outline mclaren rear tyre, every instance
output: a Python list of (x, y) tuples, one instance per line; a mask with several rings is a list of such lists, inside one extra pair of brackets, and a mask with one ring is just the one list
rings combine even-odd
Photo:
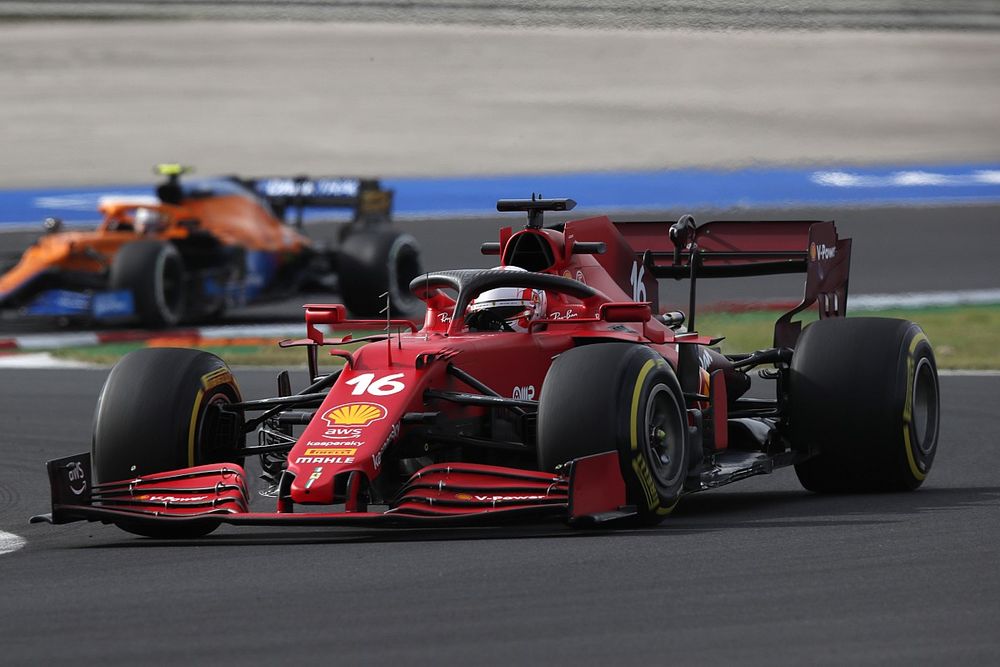
[(410, 281), (422, 273), (419, 247), (413, 236), (385, 227), (376, 227), (353, 232), (344, 239), (338, 253), (339, 283), (344, 305), (356, 316), (371, 317), (384, 316), (385, 299), (382, 295), (388, 292), (393, 316), (410, 317), (417, 316), (424, 304), (408, 290)]
[(649, 525), (659, 523), (671, 512), (679, 499), (688, 470), (687, 423), (683, 395), (674, 371), (663, 358), (646, 346), (623, 343), (598, 343), (571, 349), (558, 356), (547, 373), (539, 399), (537, 450), (539, 469), (552, 471), (559, 465), (576, 458), (609, 451), (618, 452), (629, 505), (634, 505), (641, 523)]
[(123, 246), (115, 256), (110, 269), (109, 283), (112, 290), (128, 289), (132, 291), (137, 313), (144, 325), (155, 328), (175, 326), (184, 315), (186, 297), (185, 286), (185, 269), (183, 259), (178, 251), (172, 244), (157, 240), (139, 240)]
[[(228, 366), (218, 356), (198, 350), (166, 348), (136, 350), (122, 358), (112, 369), (100, 394), (95, 414), (91, 454), (97, 483), (129, 479), (144, 475), (211, 463), (229, 462), (242, 465), (243, 460), (234, 454), (244, 441), (242, 412), (224, 410), (225, 406), (242, 400), (239, 388)], [(210, 532), (217, 526), (210, 524), (202, 527), (163, 528), (153, 529), (122, 525), (125, 530), (152, 537), (196, 537)]]
[(936, 455), (940, 417), (938, 376), (932, 347), (920, 327), (909, 321), (878, 318), (841, 318), (817, 321), (804, 329), (792, 358), (789, 386), (789, 427), (794, 448), (815, 454), (794, 468), (804, 488), (819, 493), (885, 492), (917, 489), (927, 477)]

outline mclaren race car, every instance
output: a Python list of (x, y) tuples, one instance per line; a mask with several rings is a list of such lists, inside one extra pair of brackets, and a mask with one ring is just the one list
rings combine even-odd
[[(389, 226), (392, 192), (381, 189), (378, 181), (346, 178), (285, 178), (241, 179), (236, 177), (188, 180), (179, 178), (187, 169), (178, 165), (160, 165), (157, 171), (167, 179), (156, 189), (156, 196), (103, 200), (99, 207), (104, 219), (95, 231), (61, 231), (59, 220), (46, 220), (47, 233), (25, 251), (20, 260), (0, 277), (0, 308), (16, 309), (20, 314), (89, 321), (137, 319), (148, 327), (169, 327), (185, 320), (218, 318), (227, 308), (287, 296), (303, 289), (338, 290), (351, 312), (367, 316), (379, 312), (380, 295), (390, 291), (399, 313), (418, 314), (421, 303), (404, 288), (420, 271), (417, 241)], [(352, 208), (354, 219), (343, 227), (340, 246), (334, 250), (321, 247), (300, 232), (305, 207)]]
[[(839, 239), (833, 222), (803, 221), (693, 222), (617, 222), (597, 216), (545, 228), (543, 212), (572, 209), (572, 199), (500, 200), (500, 211), (528, 211), (525, 229), (506, 228), (481, 251), (499, 256), (499, 268), (441, 271), (417, 276), (408, 287), (427, 306), (422, 328), (405, 319), (351, 320), (342, 305), (305, 305), (306, 337), (280, 343), (306, 349), (310, 375), (308, 385), (293, 393), (287, 371), (278, 376), (275, 396), (247, 401), (225, 362), (209, 353), (185, 349), (145, 349), (128, 354), (111, 370), (98, 400), (91, 451), (48, 462), (53, 511), (34, 519), (59, 524), (81, 520), (110, 522), (129, 532), (156, 537), (197, 537), (222, 525), (439, 526), (551, 517), (577, 526), (655, 524), (664, 519), (684, 496), (792, 465), (805, 488), (820, 493), (912, 490), (922, 485), (935, 459), (939, 422), (938, 379), (932, 347), (919, 326), (905, 320), (845, 318), (851, 239)], [(772, 348), (724, 356), (712, 348), (719, 342), (696, 333), (695, 286), (702, 279), (804, 272), (804, 299), (776, 321)], [(658, 313), (658, 279), (686, 279), (692, 288), (689, 312)], [(244, 464), (256, 457), (267, 484), (251, 498)], [(754, 369), (761, 381), (773, 384), (773, 399), (745, 396)], [(335, 329), (382, 330), (360, 338), (332, 336)], [(320, 352), (344, 362), (322, 373)], [(803, 327), (798, 315), (811, 307), (819, 318)]]

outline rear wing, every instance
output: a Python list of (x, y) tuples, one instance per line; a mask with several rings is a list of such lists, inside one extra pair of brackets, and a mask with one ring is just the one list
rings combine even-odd
[(383, 188), (379, 180), (373, 179), (325, 177), (317, 178), (299, 176), (247, 179), (236, 179), (240, 184), (254, 192), (269, 203), (277, 216), (288, 221), (287, 214), (294, 211), (294, 224), (301, 226), (303, 219), (303, 213), (306, 208), (352, 208), (354, 222), (384, 222), (391, 218), (394, 191)]
[(694, 331), (697, 280), (701, 278), (743, 277), (795, 273), (806, 273), (803, 301), (778, 319), (775, 326), (774, 347), (793, 347), (801, 329), (801, 322), (792, 322), (792, 317), (814, 304), (818, 304), (819, 318), (842, 317), (846, 312), (851, 245), (851, 238), (840, 239), (833, 221), (794, 220), (784, 221), (714, 221), (697, 226), (692, 216), (687, 215), (668, 227), (666, 222), (615, 222), (615, 226), (641, 257), (644, 268), (656, 278), (690, 279), (689, 328)]

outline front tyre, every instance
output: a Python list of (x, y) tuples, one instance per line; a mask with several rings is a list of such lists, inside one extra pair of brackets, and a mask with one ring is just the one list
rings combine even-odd
[(612, 450), (618, 452), (629, 504), (635, 505), (641, 523), (656, 524), (669, 514), (679, 499), (688, 470), (687, 423), (683, 395), (674, 371), (661, 356), (646, 346), (617, 343), (598, 343), (568, 350), (556, 358), (546, 376), (539, 399), (537, 451), (539, 469), (548, 470), (573, 459)]
[[(197, 350), (165, 348), (136, 350), (122, 358), (112, 369), (101, 392), (95, 413), (92, 446), (92, 458), (96, 483), (103, 483), (212, 463), (243, 463), (235, 451), (244, 444), (242, 412), (224, 410), (225, 405), (242, 401), (240, 390), (228, 366), (215, 355)], [(216, 525), (211, 523), (204, 527), (150, 528), (121, 525), (126, 530), (153, 537), (195, 537), (210, 532)]]
[(342, 298), (346, 307), (355, 315), (377, 317), (385, 306), (385, 299), (381, 295), (388, 292), (393, 316), (412, 317), (420, 312), (423, 303), (409, 291), (410, 281), (422, 273), (419, 247), (414, 237), (384, 226), (361, 229), (350, 234), (345, 238), (338, 252), (339, 281)]
[(881, 318), (831, 318), (813, 323), (803, 331), (793, 355), (790, 374), (789, 427), (794, 448), (816, 454), (794, 468), (805, 489), (820, 493), (881, 492), (917, 489), (928, 476), (936, 454), (940, 417), (938, 376), (932, 346), (919, 326), (909, 321)]

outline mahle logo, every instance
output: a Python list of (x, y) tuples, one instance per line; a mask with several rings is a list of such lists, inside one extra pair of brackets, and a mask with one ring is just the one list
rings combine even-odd
[(370, 403), (351, 403), (340, 405), (330, 409), (323, 415), (323, 419), (328, 423), (330, 427), (345, 426), (366, 427), (375, 421), (385, 418), (387, 414), (386, 408), (378, 404)]

